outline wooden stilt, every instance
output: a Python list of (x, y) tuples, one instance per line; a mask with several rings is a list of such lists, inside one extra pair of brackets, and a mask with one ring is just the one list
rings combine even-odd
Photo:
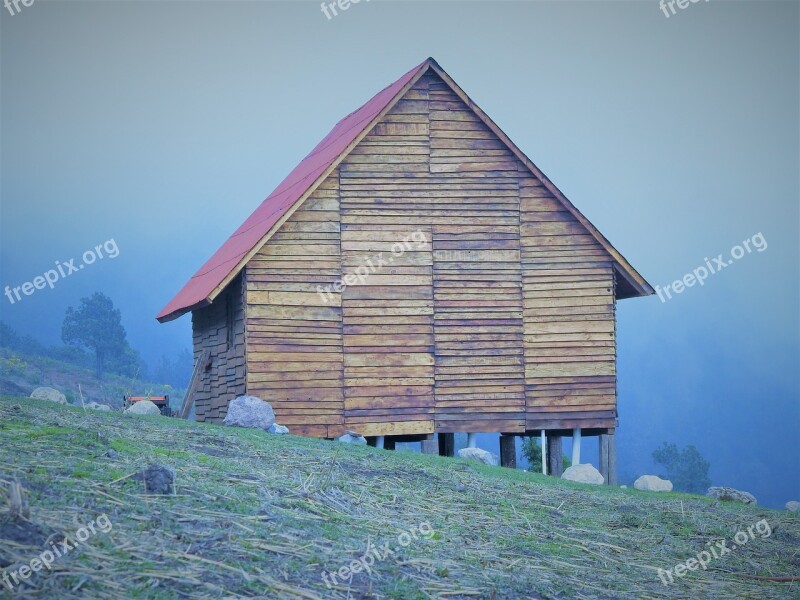
[(608, 470), (608, 436), (604, 434), (601, 434), (598, 439), (599, 453), (599, 470), (607, 485), (609, 481)]
[(562, 436), (548, 436), (547, 452), (548, 456), (548, 470), (551, 476), (560, 477), (563, 472), (563, 453)]
[(455, 455), (454, 442), (454, 433), (441, 433), (437, 434), (439, 446), (439, 456), (445, 456), (452, 457)]
[(573, 431), (572, 442), (572, 465), (576, 465), (580, 464), (581, 454), (581, 429), (576, 427)]
[(500, 460), (501, 466), (509, 468), (516, 468), (516, 436), (501, 434), (500, 439)]
[(608, 434), (601, 434), (599, 440), (600, 471), (606, 480), (606, 484), (616, 486), (618, 481), (617, 476), (616, 441), (616, 437), (612, 429)]

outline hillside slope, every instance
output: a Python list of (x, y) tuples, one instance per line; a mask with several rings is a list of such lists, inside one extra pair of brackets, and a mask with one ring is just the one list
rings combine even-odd
[[(18, 570), (63, 537), (81, 538), (81, 527), (97, 524), (85, 541), (19, 586), (33, 597), (231, 598), (259, 596), (289, 598), (800, 598), (800, 582), (778, 583), (748, 577), (800, 575), (800, 517), (791, 513), (719, 503), (699, 497), (584, 486), (515, 470), (487, 467), (472, 462), (180, 421), (161, 417), (133, 417), (2, 396), (0, 410), (0, 573)], [(670, 569), (725, 540), (731, 550), (736, 535), (751, 528), (746, 543), (666, 586), (660, 581), (657, 568)], [(153, 460), (176, 470), (175, 496), (147, 495), (135, 474)], [(28, 521), (15, 515), (26, 510), (13, 496), (11, 481), (20, 483), (30, 508)], [(0, 597), (13, 597), (0, 580)]]
[(0, 394), (29, 395), (36, 387), (43, 386), (51, 387), (65, 394), (70, 403), (80, 405), (81, 393), (86, 404), (93, 401), (115, 408), (122, 408), (124, 395), (168, 395), (172, 408), (178, 408), (181, 404), (184, 392), (168, 385), (144, 381), (107, 372), (102, 380), (98, 380), (93, 370), (67, 362), (43, 356), (25, 354), (0, 346)]

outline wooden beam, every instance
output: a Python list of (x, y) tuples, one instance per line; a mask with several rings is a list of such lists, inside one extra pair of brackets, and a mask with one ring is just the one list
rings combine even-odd
[(500, 439), (500, 452), (501, 466), (514, 469), (516, 466), (516, 436), (501, 434)]
[(562, 437), (555, 435), (547, 438), (548, 442), (547, 446), (548, 460), (548, 470), (549, 474), (555, 477), (560, 477), (563, 472), (563, 450)]
[(599, 437), (599, 453), (600, 471), (605, 479), (606, 484), (617, 486), (616, 461), (616, 446), (614, 434), (601, 434)]
[(179, 415), (183, 419), (188, 419), (192, 407), (194, 403), (194, 397), (209, 363), (210, 356), (210, 352), (207, 348), (202, 350), (200, 356), (195, 364), (187, 391)]

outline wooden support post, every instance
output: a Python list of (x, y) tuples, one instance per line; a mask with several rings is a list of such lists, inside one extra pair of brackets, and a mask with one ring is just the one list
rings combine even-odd
[(608, 471), (608, 435), (601, 434), (598, 439), (599, 453), (599, 471), (603, 477), (606, 484), (609, 482)]
[(439, 453), (440, 456), (444, 456), (453, 457), (455, 454), (454, 433), (438, 433)]
[(548, 470), (551, 475), (559, 478), (563, 472), (563, 453), (562, 436), (549, 436), (548, 439), (547, 449), (548, 459)]
[(609, 471), (608, 484), (614, 486), (618, 486), (617, 468), (616, 436), (614, 432), (609, 433), (608, 452), (608, 457)]
[(576, 465), (580, 464), (581, 452), (581, 430), (582, 429), (578, 428), (573, 429), (572, 444), (572, 465)]
[(543, 475), (547, 475), (548, 471), (547, 466), (547, 443), (546, 432), (543, 428), (540, 433), (540, 438), (541, 456), (542, 458), (541, 463), (541, 471)]
[(439, 454), (439, 446), (436, 440), (432, 439), (421, 441), (421, 450), (423, 454), (428, 454), (435, 455)]
[(610, 429), (608, 434), (601, 434), (599, 439), (600, 457), (600, 472), (604, 477), (608, 485), (617, 486), (616, 444), (614, 431)]
[(512, 435), (500, 434), (500, 460), (501, 466), (514, 469), (516, 468), (516, 436)]
[(395, 438), (391, 437), (385, 437), (384, 439), (384, 443), (383, 448), (386, 450), (395, 450), (396, 446), (396, 442)]

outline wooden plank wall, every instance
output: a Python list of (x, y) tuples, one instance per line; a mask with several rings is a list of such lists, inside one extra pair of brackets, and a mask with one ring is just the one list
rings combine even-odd
[[(248, 391), (272, 402), (280, 422), (299, 434), (332, 437), (349, 428), (369, 436), (464, 431), (494, 431), (517, 433), (541, 428), (614, 427), (616, 418), (613, 273), (609, 255), (439, 77), (429, 71), (376, 126), (246, 267)], [(323, 301), (316, 289), (341, 279), (345, 289)]]
[(335, 437), (343, 432), (342, 308), (340, 291), (325, 291), (341, 278), (338, 172), (334, 172), (284, 224), (270, 241), (246, 264), (246, 290), (248, 307), (246, 316), (248, 361), (247, 392), (269, 401), (272, 405), (279, 423), (288, 426), (294, 434), (322, 437)]
[(533, 430), (541, 428), (616, 427), (615, 311), (613, 266), (606, 251), (527, 169), (520, 170), (521, 216), (520, 224), (523, 278), (526, 390), (526, 429)]
[(524, 432), (525, 410), (522, 321), (521, 267), (520, 263), (518, 161), (512, 153), (440, 78), (433, 76), (430, 82), (430, 135), (431, 139), (430, 188), (431, 193), (429, 219), (433, 219), (435, 332), (436, 354), (436, 430), (442, 432), (467, 431)]
[[(195, 395), (195, 418), (199, 421), (222, 421), (227, 411), (228, 403), (237, 396), (245, 393), (246, 366), (245, 361), (245, 336), (242, 276), (237, 276), (221, 295), (209, 306), (193, 311), (192, 318), (194, 361), (198, 360), (203, 350), (208, 348), (210, 355), (210, 370), (199, 373), (201, 378)], [(232, 323), (233, 334), (228, 334)]]
[(430, 153), (427, 84), (422, 81), (399, 102), (341, 164), (342, 267), (345, 280), (361, 271), (366, 277), (345, 288), (342, 293), (345, 393), (345, 421), (349, 428), (368, 435), (429, 433), (433, 431), (434, 371), (433, 305), (431, 227), (418, 213), (419, 181), (427, 175)]

